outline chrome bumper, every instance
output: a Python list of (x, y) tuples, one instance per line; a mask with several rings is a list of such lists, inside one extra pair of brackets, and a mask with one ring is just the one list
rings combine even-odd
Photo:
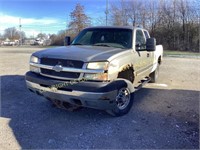
[(62, 101), (70, 103), (76, 105), (98, 109), (106, 110), (111, 109), (116, 105), (115, 100), (115, 99), (117, 95), (117, 90), (112, 91), (108, 92), (100, 92), (102, 93), (96, 92), (92, 92), (74, 91), (76, 90), (69, 91), (63, 90), (59, 90), (55, 88), (44, 87), (39, 84), (34, 83), (26, 80), (26, 84), (28, 89), (33, 92), (45, 97), (49, 99)]

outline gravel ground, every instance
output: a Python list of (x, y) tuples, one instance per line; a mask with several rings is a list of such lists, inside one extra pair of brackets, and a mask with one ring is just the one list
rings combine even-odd
[(200, 59), (165, 57), (160, 68), (160, 77), (157, 84), (148, 84), (143, 88), (135, 93), (135, 101), (130, 113), (122, 117), (113, 117), (102, 111), (84, 108), (78, 111), (70, 112), (53, 107), (47, 100), (32, 93), (27, 90), (25, 85), (24, 74), (29, 68), (28, 62), (31, 53), (38, 50), (38, 48), (0, 48), (1, 101), (0, 134), (0, 149), (62, 149), (66, 148), (73, 149), (199, 149), (199, 111), (200, 89)]

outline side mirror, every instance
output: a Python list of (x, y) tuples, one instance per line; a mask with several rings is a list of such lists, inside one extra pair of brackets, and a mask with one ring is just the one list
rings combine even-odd
[(66, 46), (70, 45), (71, 41), (71, 40), (70, 36), (66, 36), (64, 40), (64, 45)]
[(148, 38), (146, 42), (146, 50), (149, 51), (155, 51), (156, 47), (156, 39), (154, 38)]
[(136, 45), (136, 50), (140, 50), (142, 45), (140, 44), (142, 43), (137, 42)]

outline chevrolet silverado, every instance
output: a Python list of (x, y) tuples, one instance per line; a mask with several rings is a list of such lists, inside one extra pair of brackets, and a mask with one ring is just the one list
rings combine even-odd
[(141, 88), (144, 83), (151, 82), (157, 82), (159, 67), (162, 61), (163, 49), (162, 45), (156, 45), (156, 40), (150, 36), (147, 30), (137, 27), (114, 27), (93, 27), (87, 28), (80, 32), (78, 36), (72, 41), (70, 41), (70, 37), (66, 37), (66, 42), (67, 46), (47, 49), (33, 53), (30, 59), (30, 70), (26, 74), (26, 80), (27, 88), (31, 91), (46, 98), (52, 102), (57, 106), (61, 108), (72, 109), (72, 110), (81, 107), (86, 107), (104, 110), (115, 116), (121, 116), (128, 113), (132, 106), (134, 101), (134, 95), (135, 91)]

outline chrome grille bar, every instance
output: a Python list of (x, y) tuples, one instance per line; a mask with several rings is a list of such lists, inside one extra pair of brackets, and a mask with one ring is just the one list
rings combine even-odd
[[(96, 70), (92, 69), (83, 69), (73, 68), (67, 67), (63, 67), (62, 70), (64, 72), (69, 72), (84, 73), (104, 73), (105, 71), (101, 69)], [(55, 66), (51, 66), (42, 64), (30, 63), (30, 65), (35, 67), (42, 68), (46, 69), (53, 70), (53, 67)]]

